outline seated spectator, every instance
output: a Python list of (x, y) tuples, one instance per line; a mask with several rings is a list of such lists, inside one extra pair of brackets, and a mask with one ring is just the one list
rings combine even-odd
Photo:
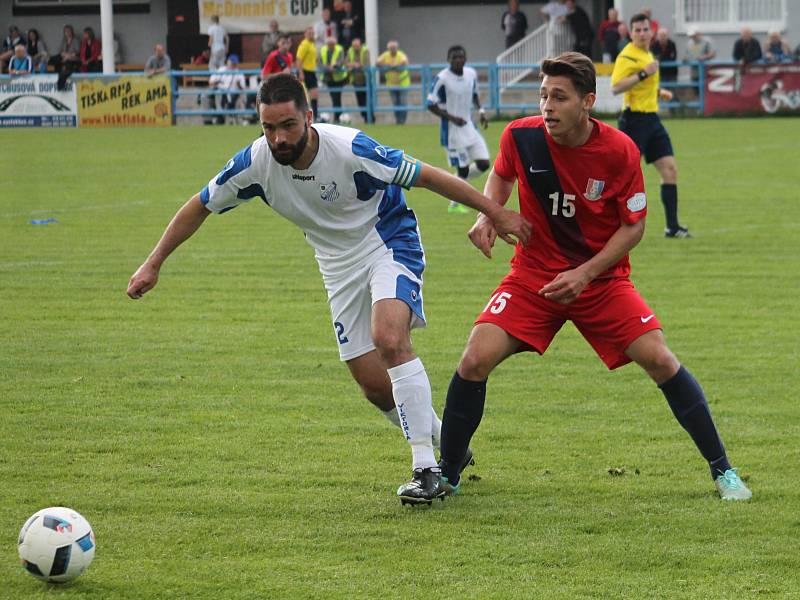
[(733, 52), (733, 59), (741, 64), (749, 64), (760, 60), (762, 57), (761, 47), (758, 41), (753, 38), (752, 31), (749, 27), (744, 27), (741, 31), (741, 37), (735, 42)]
[(96, 38), (93, 30), (90, 26), (83, 30), (83, 37), (80, 48), (79, 57), (81, 62), (80, 69), (81, 72), (102, 72), (102, 49), (100, 41)]
[(293, 65), (294, 58), (292, 54), (289, 50), (291, 45), (290, 39), (284, 35), (278, 40), (278, 48), (269, 54), (262, 68), (261, 77), (265, 78), (272, 74), (279, 73), (291, 73)]
[(262, 48), (262, 60), (265, 60), (272, 52), (278, 48), (278, 42), (281, 37), (285, 37), (287, 35), (280, 30), (278, 21), (274, 19), (270, 21), (269, 29), (262, 39), (261, 50)]
[[(227, 59), (226, 64), (218, 70), (209, 78), (209, 88), (227, 92), (229, 92), (215, 96), (215, 100), (216, 108), (224, 110), (236, 108), (239, 99), (243, 90), (247, 89), (247, 84), (243, 74), (238, 70), (239, 62), (239, 57), (235, 54), (230, 54)], [(224, 117), (219, 117), (215, 120), (218, 124), (226, 121)]]
[(649, 49), (653, 55), (659, 62), (659, 75), (661, 81), (677, 81), (678, 66), (662, 66), (664, 62), (677, 62), (677, 49), (674, 41), (669, 38), (669, 31), (665, 28), (660, 28)]
[(171, 69), (171, 58), (166, 54), (164, 46), (161, 44), (156, 44), (153, 55), (149, 57), (145, 65), (145, 72), (148, 77), (155, 76), (153, 75), (168, 73)]
[(790, 62), (792, 59), (792, 54), (789, 45), (781, 36), (780, 32), (776, 31), (770, 31), (763, 54), (764, 58), (767, 62)]
[(618, 29), (620, 24), (618, 11), (611, 7), (608, 11), (608, 18), (602, 21), (598, 29), (598, 39), (601, 45), (602, 53), (602, 61), (605, 63), (613, 63), (618, 53), (619, 34)]
[(63, 37), (59, 49), (59, 53), (51, 58), (49, 62), (53, 66), (55, 71), (59, 74), (58, 83), (58, 89), (63, 90), (66, 84), (66, 81), (70, 74), (79, 68), (81, 63), (79, 56), (80, 52), (80, 42), (75, 38), (73, 26), (66, 24), (63, 28)]
[(210, 53), (210, 49), (206, 47), (196, 56), (192, 57), (191, 62), (194, 65), (208, 65)]
[(26, 46), (22, 44), (18, 44), (15, 48), (15, 52), (9, 63), (9, 75), (30, 75), (33, 71), (33, 63), (32, 58), (27, 54)]
[(629, 34), (629, 30), (626, 23), (620, 22), (617, 28), (618, 35), (617, 50), (616, 49), (617, 55), (630, 43), (631, 43), (631, 39)]
[(17, 45), (21, 44), (25, 45), (25, 40), (16, 26), (13, 25), (9, 27), (9, 35), (3, 40), (2, 47), (0, 50), (0, 73), (5, 72), (6, 66), (15, 54), (15, 49)]
[(509, 48), (518, 42), (524, 37), (528, 27), (527, 19), (524, 13), (519, 10), (519, 0), (509, 0), (508, 5), (508, 9), (503, 14), (501, 18), (501, 28), (505, 35), (505, 48)]
[(40, 38), (38, 30), (31, 28), (27, 34), (27, 51), (33, 62), (33, 71), (42, 73), (46, 72), (49, 57), (46, 45)]

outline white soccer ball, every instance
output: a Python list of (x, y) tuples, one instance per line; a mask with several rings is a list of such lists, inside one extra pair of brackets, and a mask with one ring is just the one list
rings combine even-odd
[(319, 122), (324, 123), (332, 123), (333, 121), (333, 114), (328, 112), (324, 112), (319, 114)]
[(340, 118), (340, 123), (344, 125), (348, 125), (352, 123), (352, 119), (349, 113), (341, 113)]
[(18, 541), (18, 551), (24, 568), (37, 579), (50, 582), (65, 582), (76, 578), (88, 568), (94, 558), (95, 550), (95, 537), (89, 522), (77, 512), (69, 508), (61, 507), (53, 507), (40, 510), (30, 517), (21, 529)]

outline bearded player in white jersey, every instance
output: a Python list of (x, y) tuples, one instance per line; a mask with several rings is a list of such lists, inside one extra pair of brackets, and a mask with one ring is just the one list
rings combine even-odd
[[(478, 109), (480, 122), (485, 130), (488, 126), (488, 120), (481, 105), (478, 90), (478, 75), (472, 67), (465, 67), (466, 59), (466, 51), (461, 45), (449, 47), (447, 54), (449, 67), (440, 71), (434, 79), (427, 100), (428, 110), (440, 118), (440, 143), (446, 150), (450, 166), (455, 167), (460, 178), (465, 180), (475, 177), (488, 170), (490, 165), (490, 155), (485, 141), (472, 120), (472, 104)], [(459, 213), (469, 212), (462, 204), (452, 201), (447, 211)]]
[(309, 244), (313, 246), (327, 292), (339, 354), (368, 400), (402, 430), (412, 449), (413, 477), (396, 492), (404, 504), (428, 503), (445, 495), (433, 445), (438, 446), (441, 424), (432, 407), (430, 384), (422, 363), (412, 349), (410, 329), (425, 326), (421, 287), (425, 261), (415, 215), (407, 208), (402, 188), (422, 187), (485, 213), (507, 243), (527, 242), (531, 225), (518, 214), (492, 202), (463, 181), (395, 149), (383, 146), (356, 129), (313, 123), (303, 85), (290, 74), (272, 75), (262, 84), (257, 97), (259, 115), (264, 135), (234, 156), (222, 171), (178, 210), (154, 250), (130, 279), (127, 294), (136, 300), (156, 285), (160, 268), (167, 257), (201, 226), (210, 213), (222, 213), (256, 197), (302, 229)]

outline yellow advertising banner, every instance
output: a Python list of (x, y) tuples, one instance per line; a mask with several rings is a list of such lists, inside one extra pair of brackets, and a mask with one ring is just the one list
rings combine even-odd
[(78, 127), (153, 126), (172, 126), (172, 95), (170, 79), (165, 75), (149, 77), (141, 75), (119, 76), (77, 80)]

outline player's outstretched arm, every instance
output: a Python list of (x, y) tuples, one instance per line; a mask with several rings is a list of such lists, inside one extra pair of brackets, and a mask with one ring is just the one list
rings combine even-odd
[(444, 197), (478, 210), (490, 219), (499, 237), (511, 245), (515, 245), (517, 239), (526, 245), (531, 232), (531, 224), (519, 214), (506, 208), (497, 202), (489, 199), (463, 180), (423, 162), (420, 173), (414, 185), (418, 187), (424, 187)]
[(168, 256), (182, 243), (194, 234), (210, 213), (200, 199), (200, 195), (196, 194), (181, 207), (170, 222), (161, 238), (154, 249), (145, 261), (132, 276), (128, 284), (127, 293), (130, 298), (137, 299), (150, 290), (156, 285), (161, 266)]

